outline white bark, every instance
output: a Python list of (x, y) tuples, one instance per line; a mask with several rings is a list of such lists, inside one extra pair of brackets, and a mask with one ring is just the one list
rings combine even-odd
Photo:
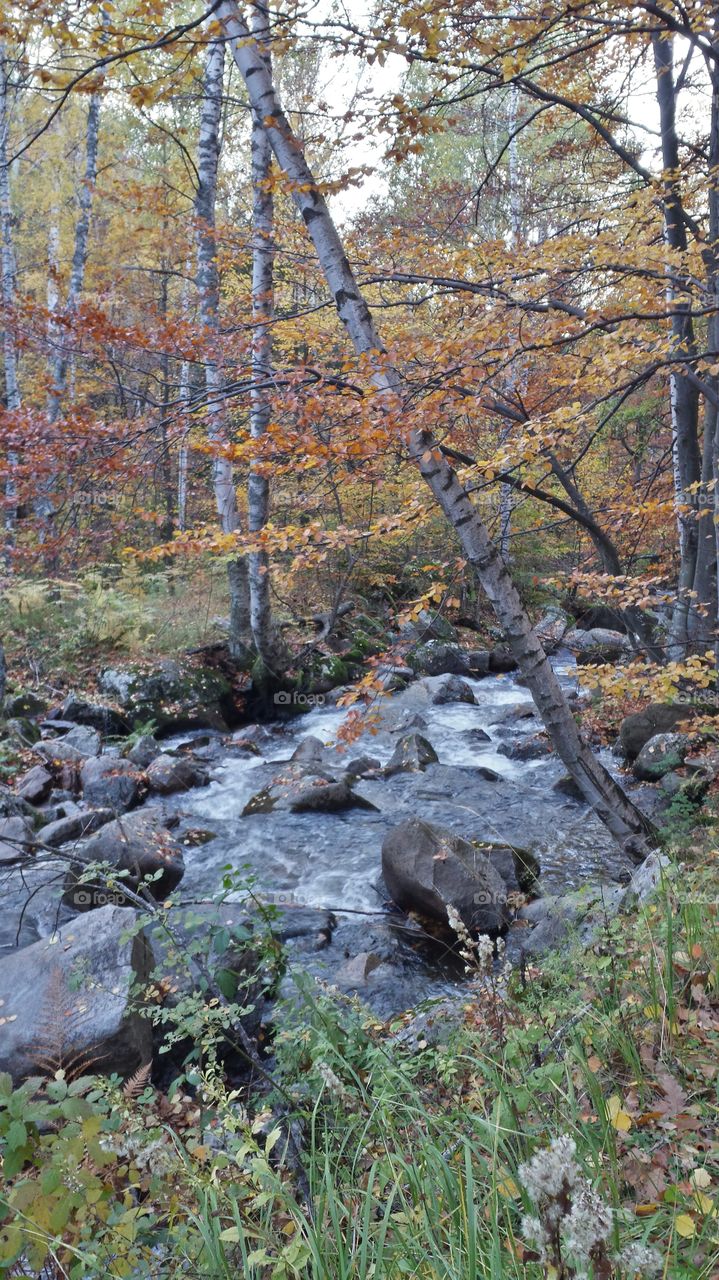
[[(252, 372), (253, 388), (251, 392), (250, 430), (253, 440), (260, 440), (265, 434), (271, 421), (272, 327), (274, 304), (274, 204), (271, 186), (272, 150), (260, 116), (253, 110), (251, 142), (252, 208)], [(248, 570), (252, 634), (258, 654), (269, 673), (277, 676), (284, 663), (283, 649), (273, 623), (270, 586), (270, 561), (266, 550), (249, 553)], [(268, 477), (251, 465), (248, 481), (248, 525), (250, 532), (259, 532), (266, 525), (269, 515), (270, 486)], [(271, 75), (271, 57), (267, 43), (269, 29), (267, 9), (258, 7), (253, 11), (252, 30), (262, 49), (267, 70)]]
[[(225, 53), (224, 40), (216, 39), (209, 44), (205, 63), (198, 154), (198, 188), (195, 203), (197, 223), (197, 282), (202, 326), (215, 348), (205, 356), (205, 376), (208, 407), (208, 435), (216, 450), (213, 465), (213, 488), (217, 513), (223, 533), (234, 533), (240, 526), (232, 463), (224, 451), (228, 442), (223, 396), (224, 382), (216, 347), (219, 329), (219, 279), (216, 251), (215, 216)], [(246, 565), (242, 557), (229, 563), (230, 616), (229, 647), (235, 657), (243, 656), (246, 636), (249, 630), (249, 609)]]
[[(510, 248), (515, 249), (519, 244), (522, 228), (522, 209), (519, 185), (519, 161), (518, 138), (516, 133), (519, 104), (519, 87), (513, 83), (509, 90), (507, 108), (507, 127), (509, 136), (508, 167), (510, 233)], [(511, 532), (512, 516), (515, 503), (515, 491), (511, 485), (503, 483), (500, 487), (499, 538), (499, 549), (505, 563), (509, 564), (511, 555)], [(515, 365), (511, 365), (507, 385), (507, 392), (510, 402), (516, 388), (517, 372)], [(501, 435), (501, 444), (504, 445), (511, 436), (512, 429), (509, 423)]]
[[(11, 109), (10, 65), (4, 45), (0, 42), (0, 270), (2, 305), (4, 314), (3, 343), (5, 398), (5, 410), (12, 415), (22, 407), (18, 374), (18, 360), (14, 326), (15, 288), (15, 260), (13, 242), (13, 222), (10, 181), (9, 144)], [(10, 448), (7, 453), (7, 474), (5, 482), (5, 553), (6, 567), (11, 569), (14, 538), (16, 486), (13, 473), (18, 461), (16, 450)]]
[[(645, 833), (652, 828), (584, 742), (556, 676), (529, 621), (509, 573), (468, 494), (428, 432), (414, 430), (410, 438), (410, 454), (458, 537), (466, 558), (492, 605), (556, 749), (586, 798), (614, 835), (621, 838)], [(376, 383), (394, 407), (403, 402), (405, 388), (401, 373), (388, 362), (373, 320), (326, 204), (276, 95), (271, 75), (234, 1), (223, 0), (215, 12), (230, 39), (230, 47), (246, 85), (252, 108), (262, 119), (276, 159), (292, 183), (293, 199), (308, 229), (340, 317), (358, 353), (371, 353), (376, 369)]]

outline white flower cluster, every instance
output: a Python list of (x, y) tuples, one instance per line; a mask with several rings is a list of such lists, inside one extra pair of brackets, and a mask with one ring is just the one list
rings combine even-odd
[(519, 1167), (518, 1176), (531, 1198), (538, 1202), (545, 1198), (555, 1198), (576, 1185), (581, 1176), (580, 1170), (576, 1160), (576, 1144), (572, 1138), (564, 1135), (552, 1140), (548, 1148), (538, 1152), (527, 1162)]
[(495, 945), (488, 935), (482, 934), (473, 939), (454, 905), (450, 904), (446, 907), (448, 923), (460, 942), (460, 954), (465, 961), (467, 973), (490, 974), (493, 968), (495, 952)]
[(567, 1247), (574, 1253), (582, 1257), (588, 1257), (596, 1245), (606, 1242), (611, 1232), (613, 1220), (612, 1210), (605, 1203), (589, 1183), (584, 1182), (573, 1194), (571, 1211), (562, 1222)]
[(661, 1254), (656, 1248), (640, 1243), (633, 1243), (624, 1247), (618, 1256), (617, 1261), (630, 1277), (634, 1278), (638, 1275), (642, 1277), (651, 1277), (660, 1273), (663, 1267), (663, 1260)]
[(143, 1142), (142, 1136), (129, 1134), (123, 1136), (119, 1135), (102, 1139), (100, 1145), (106, 1150), (113, 1153), (119, 1157), (130, 1161), (140, 1170), (152, 1168), (155, 1173), (167, 1171), (177, 1163), (173, 1150), (163, 1138), (159, 1137), (149, 1142)]

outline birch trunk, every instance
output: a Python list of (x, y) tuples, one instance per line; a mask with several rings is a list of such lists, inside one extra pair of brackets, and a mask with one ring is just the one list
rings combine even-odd
[[(198, 165), (198, 186), (195, 204), (197, 223), (197, 283), (202, 327), (213, 343), (213, 350), (206, 354), (205, 373), (209, 438), (216, 450), (213, 465), (213, 488), (217, 513), (223, 533), (234, 533), (240, 526), (232, 463), (223, 451), (228, 443), (223, 395), (224, 380), (217, 356), (217, 342), (219, 327), (219, 275), (217, 266), (215, 220), (225, 53), (224, 41), (216, 38), (208, 46), (204, 75), (200, 125)], [(249, 610), (247, 570), (244, 558), (235, 558), (228, 563), (228, 580), (230, 603), (228, 643), (231, 655), (240, 661), (246, 656), (246, 638), (249, 632)]]
[[(274, 306), (274, 203), (271, 185), (272, 150), (260, 116), (253, 110), (251, 141), (252, 211), (252, 383), (250, 417), (250, 430), (253, 440), (260, 440), (265, 434), (271, 421), (272, 325)], [(261, 550), (249, 553), (248, 566), (251, 628), (254, 642), (263, 666), (270, 676), (279, 676), (287, 660), (273, 623), (270, 587), (270, 564), (268, 552)], [(269, 478), (255, 466), (251, 466), (248, 481), (248, 525), (250, 532), (257, 533), (263, 529), (269, 517)], [(271, 57), (267, 42), (269, 33), (267, 8), (256, 7), (252, 17), (252, 31), (260, 46), (267, 71), (271, 76)]]
[[(5, 408), (9, 415), (17, 413), (21, 406), (18, 372), (18, 360), (14, 326), (15, 286), (15, 264), (10, 179), (9, 150), (10, 116), (10, 67), (5, 47), (0, 42), (0, 255), (1, 289), (4, 316), (3, 337)], [(7, 472), (4, 489), (5, 499), (5, 545), (4, 556), (7, 570), (11, 570), (14, 541), (16, 489), (14, 474), (18, 460), (16, 451), (11, 447), (7, 451)]]
[[(509, 136), (508, 169), (510, 229), (510, 248), (516, 249), (520, 240), (522, 228), (521, 204), (519, 184), (519, 162), (518, 139), (516, 135), (519, 105), (519, 87), (515, 84), (511, 84), (508, 95), (507, 124)], [(511, 485), (504, 484), (500, 485), (500, 522), (499, 545), (500, 552), (505, 562), (509, 565), (511, 554), (511, 532), (512, 518), (515, 500), (515, 492)], [(512, 401), (516, 388), (518, 372), (514, 363), (510, 369), (507, 385), (507, 400)], [(501, 445), (506, 444), (511, 435), (512, 427), (509, 423), (501, 434)]]
[[(673, 371), (670, 376), (670, 400), (674, 486), (679, 541), (680, 565), (676, 603), (672, 614), (668, 657), (681, 658), (686, 655), (689, 637), (689, 615), (697, 563), (698, 532), (695, 511), (696, 492), (691, 486), (698, 486), (701, 479), (701, 463), (698, 440), (698, 393), (687, 377)], [(681, 196), (678, 186), (679, 146), (676, 125), (676, 92), (673, 68), (673, 40), (669, 37), (653, 36), (652, 41), (660, 118), (662, 161), (664, 173), (664, 234), (668, 248), (686, 254), (687, 240)], [(688, 303), (681, 304), (681, 291), (673, 274), (667, 289), (667, 298), (673, 308), (671, 327), (673, 347), (685, 357), (695, 351), (694, 329)]]
[[(653, 828), (584, 743), (554, 671), (533, 630), (510, 575), (479, 514), (451, 466), (436, 447), (429, 431), (411, 431), (410, 455), (459, 538), (466, 559), (491, 602), (557, 752), (590, 804), (618, 839), (647, 834)], [(292, 196), (309, 232), (341, 320), (357, 352), (370, 354), (376, 365), (376, 383), (392, 404), (405, 401), (403, 377), (387, 360), (366, 301), (363, 296), (326, 203), (307, 164), (301, 148), (278, 101), (270, 73), (233, 0), (222, 0), (215, 15), (223, 23), (235, 61), (244, 79), (251, 105), (263, 123), (277, 161), (292, 183)]]
[[(77, 313), (85, 283), (90, 225), (97, 171), (100, 118), (100, 96), (95, 92), (90, 99), (86, 126), (85, 171), (78, 196), (78, 215), (75, 227), (72, 262), (64, 313), (70, 323)], [(55, 351), (51, 387), (47, 403), (47, 422), (52, 429), (61, 416), (62, 404), (72, 366), (70, 348), (72, 337), (70, 324), (63, 329), (52, 317), (59, 314), (58, 270), (59, 266), (59, 229), (53, 219), (48, 252), (48, 308), (51, 317), (47, 335)], [(40, 483), (34, 506), (40, 524), (39, 539), (48, 548), (45, 559), (48, 572), (57, 572), (57, 552), (52, 549), (55, 528), (57, 476), (51, 474)]]

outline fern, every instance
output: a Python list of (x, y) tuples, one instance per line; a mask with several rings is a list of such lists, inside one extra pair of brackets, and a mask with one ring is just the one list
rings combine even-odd
[(133, 1101), (137, 1099), (145, 1087), (149, 1083), (152, 1066), (152, 1059), (138, 1068), (125, 1082), (123, 1088), (123, 1097), (128, 1101)]
[(54, 1079), (60, 1072), (69, 1082), (87, 1074), (103, 1057), (99, 1054), (92, 1055), (83, 1049), (75, 1049), (85, 1010), (78, 995), (74, 998), (68, 989), (65, 976), (61, 968), (56, 965), (51, 972), (47, 992), (44, 998), (38, 1028), (30, 1050), (30, 1057), (39, 1075)]

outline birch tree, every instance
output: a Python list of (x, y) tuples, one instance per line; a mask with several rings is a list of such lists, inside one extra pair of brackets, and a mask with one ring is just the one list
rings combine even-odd
[[(12, 91), (10, 79), (11, 65), (5, 45), (0, 42), (0, 254), (1, 292), (4, 315), (3, 343), (5, 397), (5, 409), (9, 415), (17, 414), (21, 406), (21, 399), (18, 372), (18, 358), (14, 324), (15, 292), (15, 259), (13, 241), (13, 219), (10, 183), (10, 130)], [(6, 534), (5, 551), (6, 565), (10, 569), (15, 523), (14, 503), (16, 494), (13, 472), (17, 464), (17, 453), (11, 446), (7, 451), (7, 474), (5, 484), (5, 526)]]
[[(51, 222), (48, 251), (48, 309), (49, 313), (48, 338), (55, 355), (52, 364), (52, 380), (47, 403), (48, 426), (52, 429), (60, 418), (73, 358), (71, 354), (72, 328), (84, 290), (93, 202), (97, 173), (101, 103), (99, 91), (90, 96), (85, 135), (85, 167), (77, 198), (78, 214), (75, 224), (70, 276), (64, 310), (64, 325), (59, 324), (59, 228), (55, 214)], [(50, 475), (41, 484), (35, 507), (36, 514), (40, 522), (40, 539), (45, 544), (54, 536), (56, 476)], [(57, 565), (57, 554), (51, 550), (46, 558), (47, 567), (53, 571)]]
[[(643, 835), (653, 830), (647, 818), (636, 808), (583, 740), (558, 680), (528, 618), (508, 570), (467, 491), (428, 430), (416, 428), (409, 431), (409, 454), (458, 537), (466, 560), (491, 603), (556, 750), (589, 803), (618, 839)], [(375, 382), (389, 409), (401, 410), (408, 397), (402, 373), (387, 358), (371, 314), (326, 203), (278, 99), (270, 71), (234, 0), (222, 0), (216, 11), (230, 41), (233, 56), (244, 80), (252, 108), (262, 120), (276, 160), (291, 184), (292, 196), (310, 235), (339, 316), (357, 353), (368, 357), (375, 369)]]
[[(252, 379), (250, 425), (252, 439), (259, 442), (266, 433), (271, 419), (272, 347), (272, 327), (274, 304), (274, 205), (272, 189), (272, 149), (260, 115), (253, 108), (251, 140), (252, 220)], [(248, 554), (251, 628), (254, 642), (264, 668), (272, 675), (278, 675), (287, 659), (273, 622), (270, 585), (270, 565), (268, 553), (261, 549)], [(267, 523), (269, 512), (269, 478), (257, 465), (252, 465), (248, 479), (248, 525), (250, 533), (259, 533)], [(252, 15), (252, 29), (262, 53), (268, 74), (271, 75), (271, 56), (268, 43), (269, 31), (268, 10), (258, 5)]]
[[(213, 489), (217, 514), (223, 532), (230, 534), (239, 530), (240, 522), (232, 463), (225, 452), (229, 442), (224, 401), (224, 379), (218, 356), (220, 287), (216, 248), (216, 201), (225, 54), (224, 40), (217, 38), (208, 43), (203, 82), (198, 155), (198, 180), (195, 208), (197, 223), (197, 267), (196, 280), (199, 297), (200, 318), (205, 334), (211, 345), (205, 356), (205, 376), (209, 438), (215, 449), (213, 464)], [(249, 605), (247, 567), (243, 557), (233, 557), (228, 564), (230, 607), (228, 642), (231, 655), (241, 661), (246, 655), (246, 641), (249, 631)]]

